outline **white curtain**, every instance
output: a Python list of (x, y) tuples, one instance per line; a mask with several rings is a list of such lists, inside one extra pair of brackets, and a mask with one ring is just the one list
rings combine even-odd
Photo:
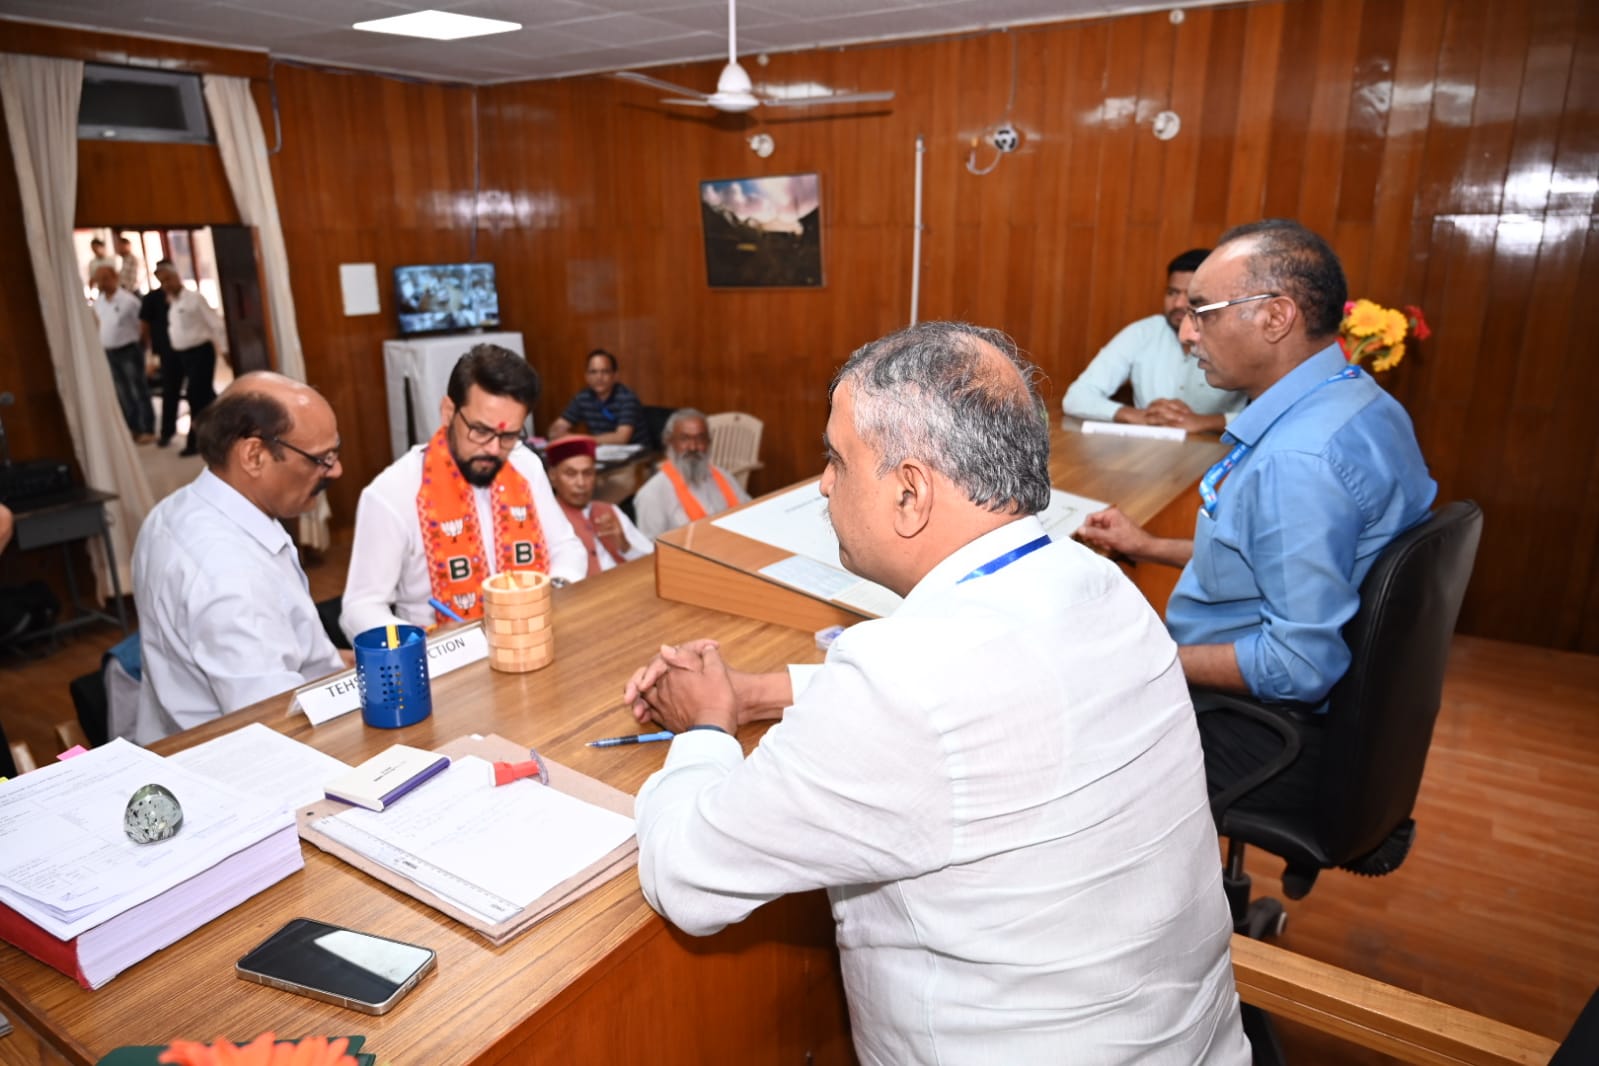
[[(305, 382), (306, 370), (297, 327), (286, 252), (263, 130), (247, 78), (206, 75), (203, 79), (205, 97), (223, 164), (243, 223), (257, 229), (266, 302), (280, 370), (285, 375)], [(328, 526), (330, 511), (325, 496), (318, 497), (316, 509), (299, 519), (298, 538), (300, 544), (319, 551), (330, 544)]]
[[(0, 53), (0, 90), (19, 187), (26, 245), (38, 291), (46, 339), (76, 457), (88, 486), (119, 494), (107, 505), (116, 565), (123, 593), (131, 592), (131, 550), (140, 525), (155, 502), (118, 403), (94, 314), (85, 301), (73, 241), (78, 169), (77, 120), (84, 65), (82, 61)], [(101, 603), (111, 594), (110, 570), (98, 537), (89, 543)]]

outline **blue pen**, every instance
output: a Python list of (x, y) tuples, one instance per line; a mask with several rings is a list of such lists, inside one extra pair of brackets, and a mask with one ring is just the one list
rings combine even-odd
[(671, 740), (675, 734), (669, 731), (662, 731), (653, 733), (606, 738), (588, 742), (586, 746), (595, 747), (611, 747), (634, 744)]
[(439, 599), (430, 597), (428, 602), (434, 609), (448, 618), (458, 623), (465, 623), (465, 619)]

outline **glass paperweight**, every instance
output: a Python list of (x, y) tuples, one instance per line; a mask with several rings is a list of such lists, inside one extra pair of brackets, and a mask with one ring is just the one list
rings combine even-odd
[(129, 838), (139, 844), (157, 842), (174, 836), (181, 827), (184, 818), (178, 799), (170, 790), (158, 784), (148, 784), (138, 789), (128, 803), (124, 818), (124, 827)]

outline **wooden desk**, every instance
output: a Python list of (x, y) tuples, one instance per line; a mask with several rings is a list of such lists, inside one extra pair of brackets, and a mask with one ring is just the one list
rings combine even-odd
[[(1231, 450), (1214, 437), (1200, 434), (1179, 442), (1099, 435), (1085, 435), (1077, 431), (1078, 420), (1068, 419), (1052, 431), (1050, 468), (1053, 485), (1064, 490), (1117, 505), (1129, 517), (1159, 537), (1192, 538), (1199, 504), (1197, 489), (1200, 477)], [(1162, 564), (1122, 562), (1123, 569), (1161, 616), (1181, 570)]]
[[(363, 1032), (380, 1060), (397, 1064), (516, 1063), (844, 1063), (853, 1061), (830, 913), (817, 892), (761, 908), (746, 922), (710, 939), (687, 938), (655, 915), (642, 898), (635, 872), (621, 876), (502, 947), (493, 947), (465, 927), (308, 845), (306, 868), (92, 993), (8, 946), (0, 945), (0, 1010), (70, 1063), (92, 1063), (114, 1046), (225, 1036), (242, 1040), (271, 1029), (282, 1037)], [(168, 753), (256, 719), (354, 764), (396, 741), (430, 748), (469, 732), (497, 732), (632, 794), (662, 764), (666, 744), (599, 750), (583, 747), (588, 739), (629, 732), (633, 722), (618, 701), (625, 678), (665, 640), (717, 636), (740, 666), (763, 670), (820, 659), (806, 635), (680, 604), (660, 603), (650, 596), (651, 569), (640, 561), (555, 592), (557, 659), (553, 666), (528, 675), (498, 674), (477, 663), (435, 681), (433, 717), (400, 731), (370, 729), (354, 713), (313, 729), (303, 716), (287, 717), (285, 697), (272, 700), (160, 743)], [(285, 921), (301, 914), (437, 949), (439, 967), (388, 1016), (373, 1018), (237, 979), (234, 961)], [(761, 731), (745, 730), (740, 738), (752, 748)]]
[[(1199, 501), (1196, 490), (1199, 478), (1229, 450), (1212, 437), (1192, 437), (1182, 442), (1080, 434), (1073, 419), (1051, 431), (1051, 478), (1055, 488), (1116, 504), (1132, 518), (1159, 536), (1191, 537)], [(832, 625), (850, 625), (868, 616), (814, 597), (759, 575), (759, 569), (788, 557), (789, 552), (723, 529), (709, 518), (665, 533), (656, 542), (657, 593), (661, 598), (718, 609), (811, 632)], [(1124, 568), (1149, 601), (1162, 613), (1180, 570), (1156, 564), (1125, 564)]]
[(114, 563), (109, 566), (116, 617), (81, 602), (70, 545), (76, 541), (100, 537), (108, 562), (115, 558), (104, 504), (118, 498), (115, 494), (79, 486), (63, 493), (19, 504), (14, 511), (14, 540), (19, 551), (58, 545), (62, 546), (73, 616), (58, 622), (47, 631), (30, 633), (24, 639), (46, 636), (53, 638), (64, 632), (98, 621), (119, 625), (125, 635), (128, 631), (126, 612), (118, 572)]
[(596, 483), (594, 498), (617, 505), (634, 495), (653, 474), (663, 455), (660, 450), (645, 448), (627, 459), (607, 461), (596, 465)]

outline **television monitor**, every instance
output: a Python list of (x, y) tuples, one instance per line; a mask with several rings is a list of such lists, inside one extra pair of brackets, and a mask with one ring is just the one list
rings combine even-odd
[(490, 263), (462, 263), (456, 264), (418, 265), (395, 267), (394, 276), (400, 333), (406, 335), (499, 327), (500, 321), (494, 264)]

